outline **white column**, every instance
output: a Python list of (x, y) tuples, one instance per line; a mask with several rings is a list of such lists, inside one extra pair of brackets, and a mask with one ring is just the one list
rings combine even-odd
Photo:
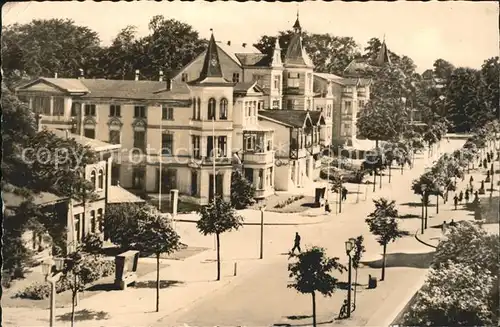
[(50, 116), (53, 116), (54, 100), (54, 97), (52, 96), (50, 96)]
[(64, 117), (67, 118), (71, 117), (72, 99), (71, 97), (64, 97)]

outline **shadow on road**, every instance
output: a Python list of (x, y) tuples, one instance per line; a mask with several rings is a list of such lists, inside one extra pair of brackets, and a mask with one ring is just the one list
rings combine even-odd
[[(147, 281), (144, 281), (136, 282), (134, 286), (132, 287), (137, 288), (156, 288), (156, 280), (151, 280)], [(160, 280), (160, 288), (162, 289), (181, 284), (185, 283), (181, 281), (171, 280)]]
[[(400, 204), (401, 205), (412, 207), (421, 207), (422, 205), (422, 203), (420, 202), (409, 202)], [(430, 203), (426, 206), (429, 207), (435, 207), (435, 204)]]
[(406, 215), (402, 215), (397, 218), (403, 219), (407, 219), (420, 218), (422, 217), (420, 215), (410, 214), (404, 214)]
[[(431, 265), (434, 256), (434, 252), (428, 252), (426, 253), (393, 253), (386, 255), (386, 267), (408, 267), (426, 269)], [(383, 259), (379, 259), (374, 261), (361, 262), (371, 268), (382, 268)]]
[[(103, 311), (96, 311), (84, 309), (83, 310), (77, 311), (75, 313), (75, 321), (94, 320), (102, 320), (109, 319), (110, 317), (108, 313)], [(65, 314), (57, 316), (57, 319), (61, 321), (71, 321), (71, 312)]]

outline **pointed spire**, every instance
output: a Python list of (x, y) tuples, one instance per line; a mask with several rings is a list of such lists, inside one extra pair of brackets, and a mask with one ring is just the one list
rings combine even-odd
[(301, 33), (302, 29), (299, 21), (299, 11), (297, 8), (297, 18), (293, 26), (294, 32), (297, 33)]
[(199, 78), (193, 83), (228, 83), (223, 77), (222, 71), (219, 58), (218, 53), (217, 45), (213, 34), (213, 30), (210, 28), (211, 34), (204, 60), (203, 66)]
[(281, 49), (279, 43), (279, 37), (276, 38), (275, 46), (273, 54), (273, 58), (271, 63), (271, 67), (282, 67), (281, 53)]
[(375, 62), (377, 66), (382, 66), (386, 64), (391, 64), (391, 62), (387, 46), (386, 45), (385, 39), (385, 35), (384, 33), (383, 40), (383, 41), (378, 55)]

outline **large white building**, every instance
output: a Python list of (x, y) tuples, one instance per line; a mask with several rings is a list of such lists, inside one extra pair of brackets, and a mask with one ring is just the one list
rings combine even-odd
[(362, 79), (346, 79), (333, 75), (314, 72), (313, 64), (304, 47), (301, 27), (297, 17), (292, 38), (283, 57), (278, 40), (272, 55), (267, 56), (248, 44), (218, 43), (212, 35), (206, 50), (174, 76), (167, 75), (164, 81), (160, 71), (160, 81), (141, 81), (136, 75), (136, 80), (114, 80), (75, 78), (40, 78), (17, 89), (17, 94), (41, 115), (41, 124), (50, 128), (70, 130), (76, 134), (122, 146), (121, 155), (114, 157), (111, 177), (125, 188), (145, 193), (169, 193), (171, 189), (178, 189), (181, 200), (205, 204), (211, 200), (215, 192), (229, 200), (232, 170), (238, 167), (256, 188), (258, 198), (266, 197), (276, 190), (290, 190), (295, 187), (301, 187), (318, 176), (322, 148), (337, 142), (350, 143), (355, 136), (355, 121), (357, 110), (369, 96), (369, 81)]

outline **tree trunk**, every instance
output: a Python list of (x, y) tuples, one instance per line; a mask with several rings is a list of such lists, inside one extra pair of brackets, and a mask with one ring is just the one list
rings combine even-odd
[(373, 192), (375, 192), (376, 188), (376, 177), (377, 175), (376, 170), (375, 168), (373, 172), (374, 176), (373, 187)]
[(391, 183), (391, 163), (389, 163), (389, 178), (388, 182)]
[(381, 190), (382, 186), (382, 176), (383, 174), (381, 169), (380, 174), (379, 187)]
[(439, 195), (436, 195), (436, 214), (439, 214)]
[(159, 272), (160, 260), (160, 253), (157, 253), (156, 256), (157, 262), (156, 273), (157, 271), (156, 277), (157, 281), (156, 282), (156, 312), (159, 312), (159, 308), (160, 296), (159, 297), (160, 289), (160, 276)]
[(75, 311), (75, 304), (76, 292), (73, 291), (72, 298), (72, 304), (71, 321), (71, 327), (75, 326), (74, 325)]
[(378, 149), (379, 148), (378, 143), (379, 145), (379, 140), (375, 140), (376, 144), (376, 149)]
[(310, 294), (312, 294), (312, 298), (313, 312), (313, 327), (316, 327), (316, 306), (315, 297), (315, 293), (314, 291)]
[(354, 300), (353, 298), (354, 307), (355, 309), (356, 301), (357, 284), (358, 276), (358, 268), (356, 268), (355, 271), (355, 275), (354, 292)]
[(385, 273), (386, 259), (386, 248), (387, 244), (384, 244), (383, 247), (383, 261), (382, 266), (381, 281), (384, 281), (385, 277)]
[(217, 279), (215, 280), (219, 281), (220, 279), (220, 267), (221, 269), (220, 262), (220, 237), (219, 233), (216, 233), (216, 242), (217, 260)]

